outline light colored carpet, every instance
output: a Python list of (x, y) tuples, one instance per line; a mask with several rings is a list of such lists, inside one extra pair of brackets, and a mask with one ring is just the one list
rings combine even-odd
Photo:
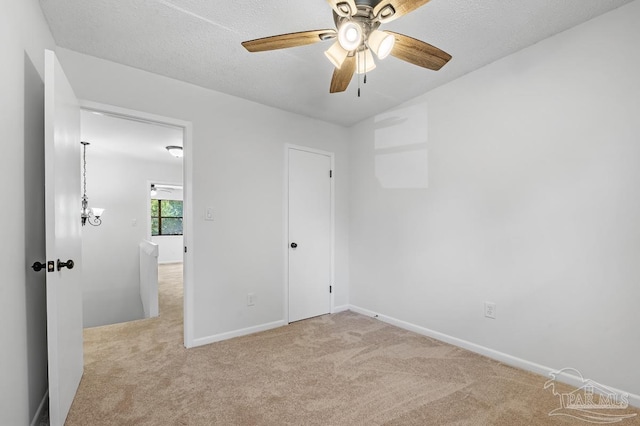
[[(559, 406), (559, 399), (543, 388), (546, 378), (515, 369), (476, 354), (386, 324), (374, 319), (348, 312), (314, 318), (269, 331), (187, 350), (183, 347), (181, 265), (161, 266), (160, 318), (85, 330), (85, 373), (66, 425), (385, 425), (559, 425), (588, 423), (566, 417), (549, 417), (548, 413)], [(639, 425), (640, 415), (619, 424)], [(557, 386), (563, 393), (570, 388)]]

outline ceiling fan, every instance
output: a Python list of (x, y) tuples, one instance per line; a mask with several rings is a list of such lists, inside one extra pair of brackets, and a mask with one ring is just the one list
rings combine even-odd
[(332, 7), (336, 29), (313, 30), (272, 36), (243, 42), (242, 45), (250, 52), (257, 52), (274, 50), (313, 44), (317, 42), (337, 39), (325, 54), (335, 67), (330, 87), (330, 93), (342, 92), (346, 90), (354, 74), (366, 74), (376, 67), (372, 52), (381, 60), (390, 55), (410, 63), (432, 70), (439, 70), (451, 59), (451, 55), (427, 43), (399, 33), (378, 30), (381, 24), (390, 22), (415, 10), (430, 0), (327, 0)]
[(151, 196), (157, 195), (159, 191), (160, 192), (172, 193), (174, 190), (180, 188), (172, 185), (155, 184), (151, 184), (150, 190)]

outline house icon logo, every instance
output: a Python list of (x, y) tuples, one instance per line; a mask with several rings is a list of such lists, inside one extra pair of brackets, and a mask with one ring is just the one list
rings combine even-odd
[[(565, 368), (548, 374), (552, 378), (544, 384), (544, 389), (550, 389), (554, 396), (559, 396), (560, 406), (550, 412), (548, 416), (566, 416), (596, 424), (604, 424), (617, 423), (637, 415), (636, 413), (626, 414), (615, 414), (614, 410), (623, 410), (628, 408), (629, 394), (616, 391), (589, 379), (584, 379), (582, 375), (578, 370), (571, 368)], [(564, 393), (558, 392), (555, 387), (557, 377), (564, 374), (573, 375), (581, 380), (581, 387), (570, 392)]]

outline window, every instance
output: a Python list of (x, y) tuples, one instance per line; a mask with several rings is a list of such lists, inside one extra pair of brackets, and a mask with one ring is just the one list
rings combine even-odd
[(165, 200), (151, 199), (151, 232), (152, 236), (167, 235), (183, 235), (183, 228), (182, 224), (183, 220), (183, 202), (178, 200)]

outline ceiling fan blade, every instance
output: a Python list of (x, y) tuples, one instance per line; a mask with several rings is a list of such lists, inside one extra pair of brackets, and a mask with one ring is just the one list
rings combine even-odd
[(345, 17), (349, 17), (357, 12), (357, 8), (355, 0), (326, 0), (331, 6), (338, 16)]
[(373, 15), (379, 18), (380, 22), (384, 23), (392, 21), (417, 9), (431, 0), (382, 0), (373, 8)]
[(391, 53), (395, 57), (410, 63), (432, 70), (439, 70), (452, 58), (449, 54), (429, 44), (411, 37), (390, 31), (385, 32), (395, 35), (395, 45)]
[(326, 29), (324, 30), (316, 30), (292, 33), (273, 36), (242, 42), (242, 45), (250, 52), (257, 52), (274, 50), (294, 47), (312, 44), (324, 40), (336, 38), (336, 31), (332, 29)]
[(345, 59), (340, 68), (335, 68), (332, 79), (330, 87), (330, 93), (344, 92), (347, 88), (355, 72), (356, 68), (356, 61), (355, 56), (350, 56)]

